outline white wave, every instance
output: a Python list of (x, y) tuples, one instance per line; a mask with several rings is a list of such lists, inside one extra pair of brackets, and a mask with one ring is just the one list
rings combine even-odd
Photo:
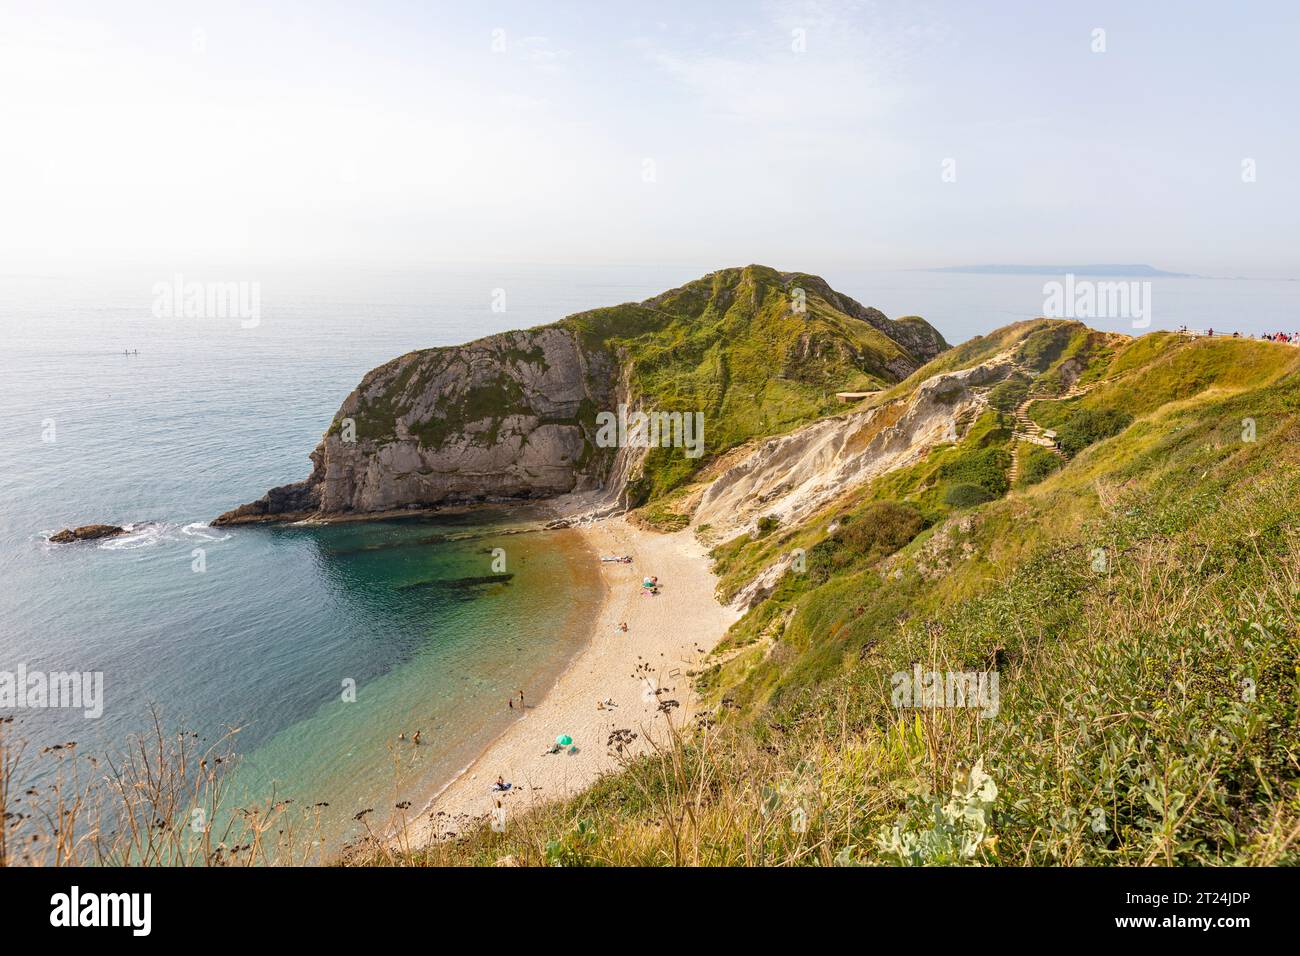
[(181, 530), (183, 534), (193, 537), (197, 537), (207, 541), (218, 542), (228, 540), (232, 535), (228, 533), (212, 533), (210, 528), (207, 522), (194, 522), (184, 526)]
[[(101, 540), (97, 545), (99, 549), (112, 551), (137, 549), (163, 544), (181, 542), (188, 538), (214, 543), (226, 541), (233, 536), (228, 533), (215, 532), (206, 522), (199, 521), (181, 526), (167, 522), (139, 522), (121, 525), (126, 533)], [(60, 546), (50, 545), (49, 540), (59, 529), (47, 529), (34, 534), (33, 539), (48, 545), (51, 550), (61, 550)]]
[(136, 523), (122, 526), (129, 533), (106, 539), (98, 545), (101, 550), (130, 550), (155, 545), (174, 539), (175, 526), (163, 523)]

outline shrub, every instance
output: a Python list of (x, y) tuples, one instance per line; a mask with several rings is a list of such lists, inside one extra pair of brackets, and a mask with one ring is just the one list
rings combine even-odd
[(824, 583), (835, 573), (847, 565), (851, 559), (849, 553), (840, 547), (840, 543), (835, 537), (828, 537), (815, 544), (806, 554), (807, 568), (810, 582), (817, 584)]
[(1116, 435), (1132, 422), (1132, 416), (1120, 410), (1107, 408), (1098, 409), (1078, 408), (1057, 429), (1058, 445), (1072, 458), (1088, 446), (1096, 442)]
[(926, 527), (926, 519), (914, 505), (890, 501), (872, 502), (861, 513), (840, 518), (841, 529), (837, 535), (823, 539), (811, 548), (806, 555), (809, 578), (812, 583), (819, 584), (854, 565), (875, 562), (901, 549)]
[(964, 508), (984, 503), (996, 497), (979, 485), (968, 483), (958, 483), (948, 488), (944, 496), (944, 503), (955, 508)]
[(757, 532), (759, 537), (765, 536), (778, 528), (780, 523), (778, 516), (772, 515), (767, 515), (758, 519), (757, 526)]
[(1022, 452), (1022, 466), (1020, 476), (1020, 483), (1027, 486), (1039, 483), (1051, 474), (1060, 468), (1063, 463), (1057, 455), (1046, 449), (1036, 446), (1029, 450)]
[(940, 469), (940, 477), (956, 484), (967, 484), (977, 486), (987, 493), (985, 500), (1002, 496), (1008, 489), (1007, 472), (1010, 466), (1010, 454), (1003, 447), (990, 447), (977, 450), (945, 462)]
[(875, 560), (893, 553), (909, 543), (925, 526), (926, 522), (921, 512), (915, 506), (891, 501), (874, 502), (860, 515), (854, 517), (839, 531), (843, 547), (856, 555)]
[(556, 839), (548, 841), (545, 848), (546, 861), (549, 866), (564, 867), (586, 866), (592, 863), (592, 853), (598, 845), (598, 837), (596, 829), (592, 822), (584, 819), (577, 822), (573, 828)]
[(982, 758), (956, 782), (948, 799), (932, 798), (925, 801), (914, 797), (909, 802), (910, 818), (898, 822), (891, 828), (883, 828), (877, 838), (877, 846), (887, 861), (897, 865), (912, 866), (961, 865), (992, 858), (996, 840), (990, 834), (990, 820), (998, 792), (995, 781), (983, 771)]

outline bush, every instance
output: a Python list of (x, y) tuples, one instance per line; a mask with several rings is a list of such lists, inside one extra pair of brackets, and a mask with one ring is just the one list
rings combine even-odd
[(877, 846), (886, 860), (894, 865), (913, 866), (964, 865), (985, 860), (993, 863), (996, 840), (989, 832), (993, 808), (999, 793), (995, 781), (983, 771), (982, 758), (955, 784), (949, 799), (912, 797), (909, 801), (910, 818), (901, 820), (891, 828), (883, 828), (877, 839)]
[(870, 503), (860, 514), (844, 516), (840, 520), (841, 528), (837, 535), (823, 539), (809, 550), (806, 557), (809, 577), (814, 584), (823, 583), (832, 576), (860, 563), (873, 563), (901, 549), (926, 527), (926, 519), (915, 506), (891, 501)]
[(959, 483), (948, 488), (944, 496), (944, 503), (955, 508), (963, 508), (981, 504), (994, 499), (995, 496), (979, 485), (968, 483)]
[(839, 533), (844, 548), (856, 555), (873, 561), (893, 553), (909, 543), (925, 526), (926, 522), (921, 512), (915, 506), (891, 501), (874, 502), (860, 515), (850, 518)]
[(807, 551), (806, 557), (809, 580), (815, 585), (823, 583), (850, 563), (851, 555), (840, 547), (840, 543), (836, 537), (828, 537), (820, 541)]
[(1039, 483), (1051, 474), (1060, 468), (1063, 463), (1057, 455), (1046, 449), (1035, 446), (1030, 450), (1022, 451), (1022, 466), (1020, 476), (1020, 483), (1027, 486)]
[(758, 519), (757, 524), (757, 533), (759, 537), (763, 537), (777, 529), (780, 523), (779, 518), (774, 515), (767, 515)]
[(940, 469), (940, 477), (954, 483), (976, 485), (988, 494), (983, 500), (1002, 496), (1008, 489), (1007, 472), (1010, 466), (1010, 454), (1003, 447), (991, 447), (979, 450), (945, 462)]
[(1058, 445), (1072, 458), (1091, 444), (1118, 434), (1132, 422), (1132, 416), (1117, 409), (1104, 408), (1100, 409), (1078, 408), (1057, 429)]

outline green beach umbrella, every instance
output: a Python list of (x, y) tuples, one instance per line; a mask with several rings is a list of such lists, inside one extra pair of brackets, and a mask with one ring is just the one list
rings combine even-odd
[(564, 746), (570, 746), (573, 742), (572, 737), (566, 734), (557, 737), (556, 740), (557, 745)]

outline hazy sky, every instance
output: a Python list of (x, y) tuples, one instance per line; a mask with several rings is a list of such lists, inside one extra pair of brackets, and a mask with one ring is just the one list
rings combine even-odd
[[(1300, 78), (1297, 3), (840, 3), (422, 3), (412, 2), (134, 3), (0, 2), (0, 254), (10, 263), (97, 261), (382, 261), (483, 260), (765, 263), (814, 270), (834, 263), (889, 268), (992, 262), (1138, 262), (1210, 274), (1300, 277)], [(1242, 182), (1245, 160), (1254, 161), (1255, 182)]]

